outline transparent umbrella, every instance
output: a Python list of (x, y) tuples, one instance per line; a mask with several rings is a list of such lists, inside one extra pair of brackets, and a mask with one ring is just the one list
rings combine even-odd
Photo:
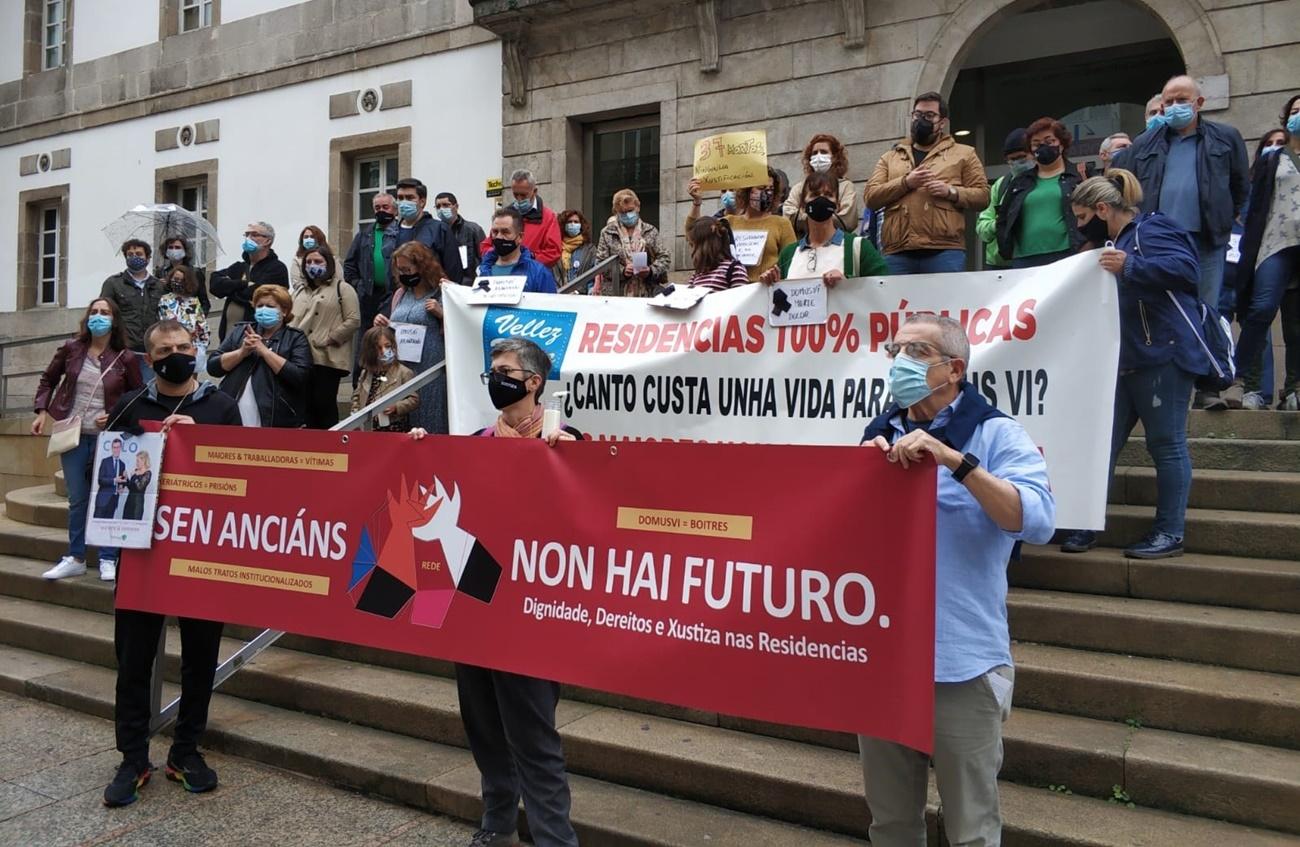
[(208, 250), (214, 249), (218, 252), (224, 252), (212, 224), (196, 213), (174, 204), (153, 204), (149, 205), (137, 205), (103, 228), (103, 232), (115, 249), (126, 240), (136, 238), (155, 246), (161, 245), (166, 239), (179, 237), (187, 240), (195, 249), (209, 255)]

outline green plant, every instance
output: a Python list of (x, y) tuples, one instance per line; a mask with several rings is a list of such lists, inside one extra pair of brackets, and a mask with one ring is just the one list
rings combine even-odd
[(1074, 793), (1063, 784), (1049, 784), (1049, 790), (1059, 794), (1067, 795), (1071, 795)]
[(1111, 795), (1108, 799), (1108, 802), (1119, 805), (1123, 805), (1127, 808), (1131, 809), (1135, 808), (1135, 804), (1131, 799), (1130, 795), (1119, 785), (1113, 785)]
[(1126, 725), (1133, 729), (1141, 729), (1143, 726), (1142, 718), (1138, 717), (1132, 717), (1125, 720)]

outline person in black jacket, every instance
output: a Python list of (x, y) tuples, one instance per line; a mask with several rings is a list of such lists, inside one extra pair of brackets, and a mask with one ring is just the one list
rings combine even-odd
[(449, 227), (426, 211), (428, 188), (419, 179), (406, 178), (398, 181), (395, 191), (397, 200), (398, 219), (390, 224), (384, 236), (394, 235), (398, 247), (410, 241), (419, 241), (429, 248), (438, 259), (447, 278), (458, 283), (462, 281), (464, 272), (457, 244)]
[(1002, 191), (997, 211), (996, 235), (1000, 255), (1009, 260), (1012, 268), (1025, 268), (1046, 265), (1071, 255), (1084, 246), (1087, 239), (1079, 232), (1070, 205), (1070, 195), (1083, 180), (1077, 171), (1069, 166), (1066, 154), (1073, 140), (1070, 131), (1060, 122), (1048, 116), (1037, 120), (1026, 129), (1027, 142), (1037, 164), (1033, 170), (1013, 176)]
[(299, 428), (305, 425), (307, 378), (313, 364), (309, 341), (303, 332), (288, 325), (292, 317), (292, 302), (285, 288), (275, 285), (264, 285), (256, 289), (251, 299), (255, 320), (236, 324), (217, 350), (210, 353), (207, 363), (208, 374), (222, 378), (221, 392), (236, 400), (243, 425), (285, 428)]
[[(381, 192), (372, 199), (374, 223), (362, 225), (354, 237), (343, 261), (343, 278), (356, 289), (360, 306), (361, 322), (354, 347), (355, 352), (361, 350), (361, 336), (373, 326), (375, 316), (380, 313), (382, 306), (391, 297), (391, 257), (397, 246), (396, 234), (388, 231), (396, 216), (396, 201), (391, 195)], [(354, 389), (361, 374), (360, 362), (353, 362), (353, 383)]]
[(181, 237), (168, 237), (161, 243), (158, 253), (160, 262), (155, 271), (155, 276), (160, 280), (166, 280), (170, 271), (179, 266), (187, 266), (193, 268), (198, 284), (196, 294), (205, 315), (211, 311), (211, 306), (205, 270), (194, 263), (194, 253), (188, 241)]
[(463, 284), (471, 284), (476, 277), (478, 267), (481, 261), (481, 244), (485, 237), (484, 229), (478, 224), (463, 218), (459, 212), (458, 200), (453, 193), (444, 191), (437, 194), (435, 198), (435, 205), (438, 218), (449, 227), (453, 241), (457, 245), (458, 255), (464, 268), (463, 276), (459, 281)]
[[(217, 391), (215, 384), (196, 380), (196, 349), (189, 331), (178, 322), (169, 320), (156, 323), (145, 333), (146, 354), (157, 376), (154, 383), (122, 397), (109, 414), (106, 430), (141, 432), (141, 421), (161, 421), (164, 432), (176, 425), (195, 424), (240, 425), (239, 413), (234, 401)], [(115, 704), (116, 746), (124, 757), (102, 798), (105, 806), (118, 807), (134, 802), (154, 770), (149, 758), (150, 698), (154, 661), (165, 617), (161, 614), (119, 608), (115, 612), (115, 649), (118, 667)], [(181, 700), (175, 732), (166, 763), (165, 775), (192, 792), (208, 792), (217, 786), (217, 776), (198, 751), (198, 744), (206, 725), (223, 624), (181, 617)]]
[(225, 339), (229, 325), (252, 320), (251, 295), (258, 287), (268, 284), (279, 285), (288, 291), (289, 277), (287, 268), (271, 248), (275, 237), (275, 229), (267, 222), (257, 222), (248, 225), (244, 234), (242, 260), (212, 274), (210, 289), (213, 296), (226, 298), (219, 327), (219, 336)]

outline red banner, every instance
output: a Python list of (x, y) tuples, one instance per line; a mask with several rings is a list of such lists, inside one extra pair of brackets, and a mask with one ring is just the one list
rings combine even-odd
[(432, 437), (416, 444), (400, 435), (180, 426), (168, 435), (152, 551), (125, 551), (118, 578), (117, 606), (274, 629), (479, 665), (678, 705), (777, 723), (869, 734), (929, 752), (932, 740), (935, 473), (891, 466), (878, 452), (859, 448), (753, 445), (563, 443), (471, 437)]

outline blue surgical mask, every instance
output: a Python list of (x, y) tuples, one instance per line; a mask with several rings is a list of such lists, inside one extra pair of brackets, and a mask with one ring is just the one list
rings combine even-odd
[(1300, 112), (1298, 112), (1289, 116), (1286, 125), (1287, 131), (1293, 135), (1300, 134)]
[(412, 220), (418, 213), (418, 206), (416, 202), (409, 200), (400, 200), (397, 205), (399, 216), (404, 220)]
[(1282, 149), (1283, 145), (1281, 144), (1274, 144), (1264, 147), (1260, 152), (1261, 156), (1277, 152)]
[(567, 236), (574, 237), (580, 235), (582, 228), (581, 224), (576, 222), (570, 222), (565, 224), (565, 232)]
[(141, 256), (130, 256), (126, 258), (126, 264), (129, 269), (136, 272), (143, 270), (148, 264), (148, 259)]
[(437, 215), (442, 221), (450, 223), (454, 217), (454, 211), (449, 207), (439, 207), (437, 210)]
[(1163, 114), (1157, 113), (1147, 119), (1146, 129), (1149, 131), (1153, 129), (1164, 127), (1167, 123), (1166, 117)]
[(314, 237), (309, 237), (302, 240), (302, 247), (306, 250), (312, 250), (316, 248), (317, 242)]
[(631, 227), (636, 225), (639, 220), (639, 213), (635, 211), (630, 211), (626, 212), (620, 213), (619, 218), (620, 223), (626, 227)]
[(243, 253), (251, 254), (255, 253), (259, 250), (260, 246), (257, 242), (250, 237), (245, 237), (241, 245)]
[(524, 200), (515, 200), (514, 205), (517, 210), (521, 213), (526, 213), (532, 209), (534, 201), (531, 199), (526, 199)]
[(314, 280), (320, 279), (324, 277), (327, 271), (327, 266), (319, 264), (313, 264), (309, 265), (306, 265), (305, 270), (308, 277)]
[(272, 328), (280, 324), (282, 319), (280, 311), (277, 308), (269, 306), (258, 306), (254, 311), (255, 320), (259, 327), (266, 329)]
[(1164, 116), (1169, 127), (1177, 131), (1185, 128), (1190, 125), (1195, 115), (1195, 111), (1192, 105), (1188, 103), (1176, 103), (1165, 107)]
[(396, 357), (395, 351), (391, 348), (386, 348), (380, 352), (378, 359), (381, 364), (387, 365), (391, 364), (395, 361)]
[(93, 337), (101, 337), (107, 334), (112, 328), (112, 317), (107, 315), (97, 314), (93, 314), (88, 317), (86, 322), (88, 330)]
[(892, 363), (888, 377), (890, 393), (901, 408), (908, 408), (924, 400), (932, 394), (934, 390), (927, 382), (928, 371), (933, 365), (910, 357), (904, 353), (899, 353)]
[(735, 208), (736, 202), (735, 192), (731, 190), (726, 190), (721, 195), (721, 203), (722, 207), (728, 210), (732, 210)]

